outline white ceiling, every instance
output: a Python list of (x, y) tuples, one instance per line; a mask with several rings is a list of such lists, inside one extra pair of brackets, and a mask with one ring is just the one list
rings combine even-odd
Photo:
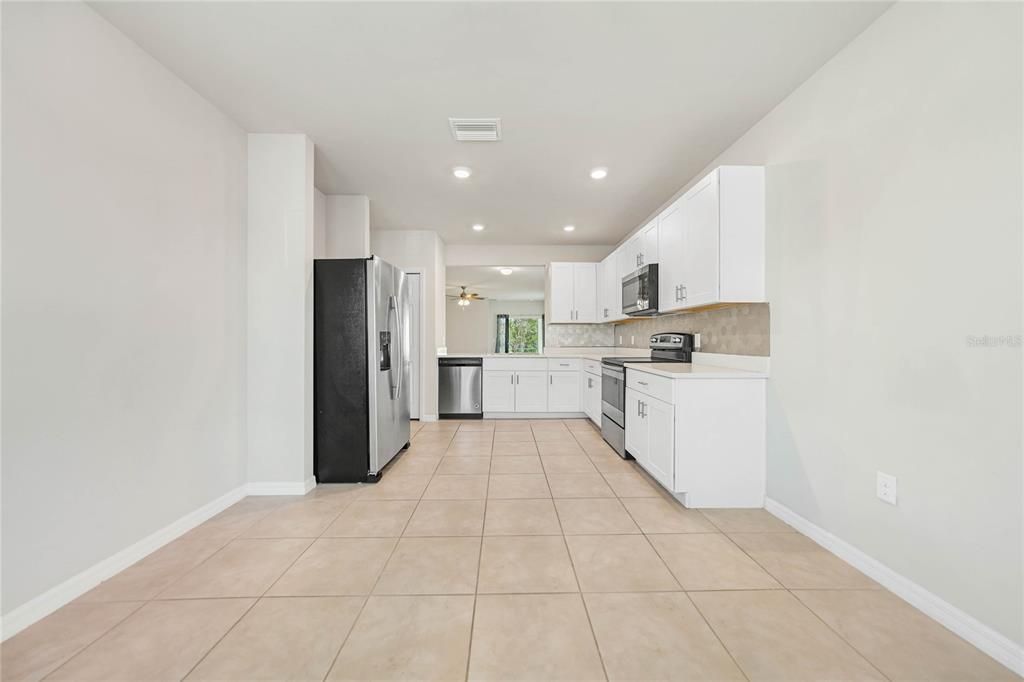
[(538, 266), (512, 266), (513, 273), (507, 276), (500, 274), (500, 266), (448, 266), (446, 270), (446, 294), (451, 295), (459, 295), (461, 286), (467, 286), (469, 293), (476, 293), (489, 299), (538, 301), (544, 299), (545, 287), (545, 268)]
[[(323, 192), (369, 195), (373, 229), (433, 229), (448, 243), (533, 244), (598, 244), (615, 243), (889, 7), (887, 3), (854, 2), (510, 3), (150, 2), (94, 2), (91, 6), (250, 132), (307, 132), (317, 147), (316, 183)], [(503, 141), (496, 143), (456, 143), (448, 129), (448, 117), (502, 117)], [(459, 183), (450, 174), (456, 164), (473, 167), (473, 178)], [(609, 166), (609, 177), (600, 183), (589, 179), (590, 167)], [(469, 230), (474, 221), (488, 225), (482, 234)], [(560, 229), (569, 222), (578, 227), (571, 235)]]

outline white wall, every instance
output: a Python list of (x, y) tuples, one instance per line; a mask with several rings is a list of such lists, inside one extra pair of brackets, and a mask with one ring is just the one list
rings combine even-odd
[(31, 600), (190, 512), (244, 484), (244, 440), (246, 133), (86, 6), (78, 3), (3, 3), (3, 72), (2, 449), (3, 613), (38, 611)]
[(326, 232), (325, 253), (327, 258), (367, 258), (370, 254), (370, 229), (369, 198), (363, 195), (326, 195), (326, 217), (325, 228)]
[(450, 266), (483, 266), (506, 265), (526, 266), (535, 265), (546, 265), (551, 262), (599, 262), (615, 248), (609, 245), (475, 245), (459, 244), (446, 246), (446, 264)]
[[(1017, 642), (1024, 642), (1022, 606), (1022, 359), (1019, 339), (1022, 332), (1022, 6), (1017, 3), (903, 3), (890, 10), (711, 164), (767, 164), (768, 280), (772, 326), (768, 472), (768, 495)], [(890, 507), (875, 498), (876, 470), (899, 477), (900, 506)], [(970, 338), (1018, 334), (1016, 345), (974, 346)]]
[(314, 258), (325, 258), (327, 252), (326, 237), (327, 203), (326, 196), (318, 189), (314, 188)]
[(248, 354), (247, 371), (248, 407), (248, 479), (250, 483), (302, 485), (312, 474), (312, 262), (315, 238), (313, 171), (314, 151), (310, 138), (300, 134), (248, 134)]
[(403, 269), (422, 271), (424, 294), (426, 303), (422, 318), (426, 340), (422, 347), (423, 387), (423, 399), (420, 412), (426, 417), (437, 417), (437, 365), (436, 352), (438, 347), (444, 346), (445, 328), (445, 245), (436, 232), (423, 230), (399, 231), (373, 230), (371, 234), (371, 253)]
[(448, 353), (494, 353), (496, 329), (496, 316), (500, 314), (519, 315), (544, 315), (544, 301), (517, 301), (491, 300), (474, 302), (467, 306), (458, 306), (457, 299), (446, 299), (446, 306), (446, 336)]

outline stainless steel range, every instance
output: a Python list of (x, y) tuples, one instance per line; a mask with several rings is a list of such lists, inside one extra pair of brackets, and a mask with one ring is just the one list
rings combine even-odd
[(625, 363), (691, 362), (694, 343), (694, 335), (687, 333), (662, 333), (650, 337), (651, 357), (602, 357), (602, 419), (601, 429), (603, 438), (624, 458), (629, 458), (625, 449), (625, 421), (624, 417), (625, 391)]

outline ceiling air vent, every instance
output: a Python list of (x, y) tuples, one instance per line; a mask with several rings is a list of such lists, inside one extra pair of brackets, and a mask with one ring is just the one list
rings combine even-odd
[(501, 137), (501, 127), (499, 118), (449, 118), (450, 128), (456, 141), (476, 142), (481, 141), (499, 141)]

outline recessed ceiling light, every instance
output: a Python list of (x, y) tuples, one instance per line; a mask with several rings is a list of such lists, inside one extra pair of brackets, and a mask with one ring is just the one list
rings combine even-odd
[(454, 176), (459, 179), (465, 179), (469, 178), (472, 174), (472, 170), (468, 167), (462, 166), (457, 166), (459, 167), (454, 167), (452, 171)]
[(605, 167), (597, 167), (592, 169), (590, 173), (590, 178), (597, 180), (604, 179), (608, 173), (608, 169)]
[(482, 231), (486, 228), (483, 224), (474, 224), (473, 226), (472, 224), (472, 229), (477, 232)]
[(511, 268), (501, 268), (500, 271), (501, 274), (507, 276), (511, 275), (513, 273), (513, 269)]
[(563, 227), (563, 230), (567, 232), (571, 232), (575, 230), (575, 226), (573, 225), (567, 225)]

